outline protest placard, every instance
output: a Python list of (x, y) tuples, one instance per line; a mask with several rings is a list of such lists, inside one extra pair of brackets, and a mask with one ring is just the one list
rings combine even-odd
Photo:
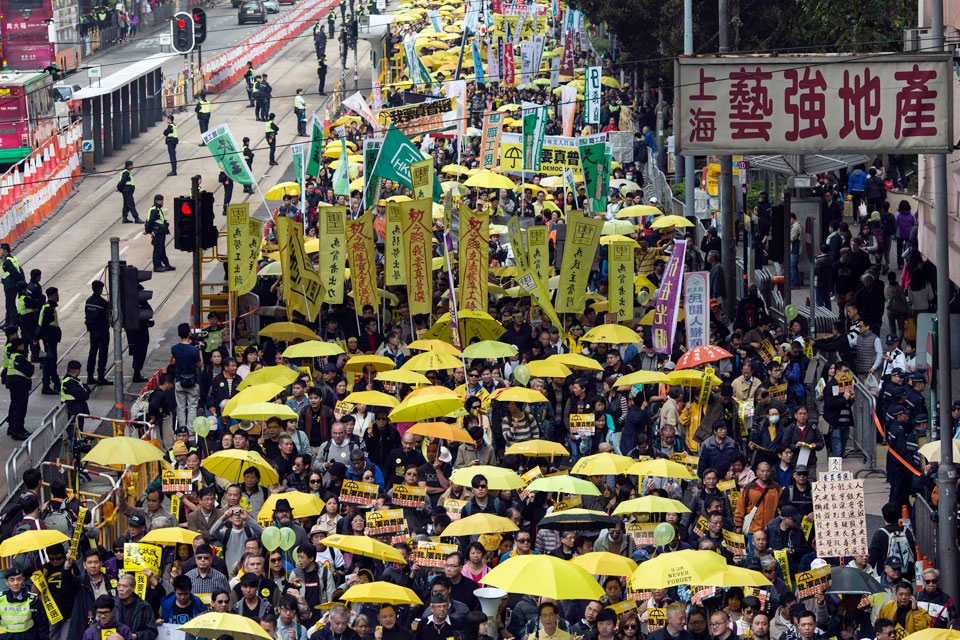
[(379, 493), (379, 485), (372, 483), (367, 483), (358, 481), (346, 480), (342, 483), (340, 498), (341, 503), (346, 503), (370, 506), (374, 504)]
[(165, 493), (190, 492), (191, 488), (192, 472), (188, 470), (164, 470), (161, 474), (161, 491)]
[(438, 568), (442, 569), (446, 558), (449, 554), (458, 550), (457, 545), (453, 544), (440, 543), (429, 541), (422, 541), (417, 543), (415, 554), (415, 560), (418, 565), (422, 567)]
[(389, 533), (399, 533), (407, 530), (407, 526), (404, 517), (402, 509), (390, 509), (392, 510), (374, 511), (366, 513), (366, 526), (369, 530), (370, 535), (377, 536)]
[(424, 505), (426, 498), (426, 487), (417, 487), (402, 485), (394, 485), (392, 491), (392, 501), (393, 505), (401, 507), (420, 508)]

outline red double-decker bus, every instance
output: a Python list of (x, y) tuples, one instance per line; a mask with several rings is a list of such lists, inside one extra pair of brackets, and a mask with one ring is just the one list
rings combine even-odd
[(52, 33), (54, 21), (52, 0), (0, 0), (0, 37), (2, 35), (4, 67), (13, 70), (44, 70), (56, 61), (55, 48), (56, 35)]
[(35, 146), (55, 133), (57, 128), (57, 121), (53, 94), (51, 90), (52, 80), (50, 74), (43, 72), (0, 72), (0, 165), (17, 162), (27, 156)]

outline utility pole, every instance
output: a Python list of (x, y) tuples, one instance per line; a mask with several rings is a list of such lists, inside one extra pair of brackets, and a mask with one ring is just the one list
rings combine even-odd
[[(732, 194), (732, 157), (728, 155), (720, 157), (721, 170), (718, 187), (720, 200), (721, 238), (721, 261), (723, 266), (726, 295), (723, 300), (724, 315), (728, 318), (733, 318), (737, 298), (735, 234)], [(718, 0), (719, 18), (719, 53), (726, 53), (730, 52), (730, 13), (729, 0)], [(744, 258), (745, 271), (747, 271), (747, 254)]]
[(122, 362), (123, 350), (121, 342), (122, 321), (120, 310), (120, 266), (119, 237), (110, 237), (111, 255), (109, 274), (110, 280), (111, 323), (113, 330), (113, 340), (114, 362), (113, 374), (114, 380), (115, 408), (122, 412), (124, 406), (123, 391), (123, 375)]
[(201, 234), (200, 193), (200, 176), (192, 176), (191, 181), (191, 196), (193, 207), (194, 235), (193, 268), (193, 326), (198, 329), (202, 323), (201, 298), (202, 260)]
[[(950, 414), (952, 400), (951, 393), (951, 356), (949, 256), (948, 235), (944, 230), (950, 228), (947, 213), (947, 188), (946, 153), (933, 154), (934, 164), (934, 226), (939, 232), (935, 234), (935, 251), (937, 271), (937, 350), (939, 363), (937, 369), (937, 395), (939, 406), (938, 420), (941, 433), (941, 461), (939, 466), (937, 483), (939, 491), (938, 513), (939, 517), (937, 543), (937, 566), (940, 570), (941, 589), (947, 593), (956, 593), (960, 583), (958, 576), (957, 527), (957, 494), (956, 471), (953, 458), (953, 442), (949, 429), (952, 422)], [(931, 26), (932, 48), (947, 51), (944, 35), (943, 0), (931, 0)]]
[[(688, 218), (695, 215), (694, 189), (695, 157), (687, 155), (683, 157), (684, 177), (684, 215)], [(693, 0), (684, 0), (684, 14), (683, 18), (684, 32), (684, 55), (690, 55), (694, 53), (693, 15)], [(680, 143), (676, 139), (675, 144)]]

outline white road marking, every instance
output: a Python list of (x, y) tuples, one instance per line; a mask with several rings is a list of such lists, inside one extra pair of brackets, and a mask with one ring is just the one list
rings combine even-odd
[(128, 245), (126, 245), (122, 248), (120, 249), (119, 254), (120, 255), (122, 256), (130, 247), (129, 243)]

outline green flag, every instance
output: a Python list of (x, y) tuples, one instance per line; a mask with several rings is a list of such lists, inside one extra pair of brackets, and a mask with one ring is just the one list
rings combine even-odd
[(314, 114), (312, 118), (312, 129), (308, 161), (305, 173), (315, 178), (318, 176), (321, 164), (323, 137), (323, 129), (322, 124), (318, 117)]
[(227, 124), (223, 124), (202, 134), (202, 141), (213, 156), (220, 169), (234, 182), (244, 185), (253, 185), (255, 181), (243, 157), (242, 153)]
[(590, 213), (606, 213), (608, 194), (607, 182), (609, 178), (604, 179), (604, 175), (609, 173), (607, 160), (606, 133), (578, 138), (578, 148), (582, 172), (587, 193), (586, 197), (590, 202)]
[(301, 196), (300, 201), (301, 214), (305, 211), (306, 194), (305, 193), (304, 158), (304, 145), (301, 143), (291, 145), (294, 170), (294, 174), (297, 182), (299, 184)]
[(346, 145), (346, 140), (344, 136), (344, 131), (341, 129), (340, 133), (341, 137), (342, 151), (338, 161), (338, 165), (333, 177), (333, 188), (335, 194), (349, 196), (350, 191), (349, 186), (350, 181), (348, 169), (348, 153)]
[[(391, 124), (384, 138), (383, 143), (371, 174), (382, 178), (397, 182), (407, 188), (412, 188), (410, 173), (410, 165), (429, 157), (424, 154), (401, 132)], [(433, 186), (433, 202), (442, 203), (443, 192), (439, 180), (435, 180)]]
[(525, 171), (541, 171), (541, 156), (546, 134), (546, 129), (548, 118), (548, 108), (544, 106), (537, 106), (526, 102), (523, 107), (522, 133), (523, 147), (523, 167)]

